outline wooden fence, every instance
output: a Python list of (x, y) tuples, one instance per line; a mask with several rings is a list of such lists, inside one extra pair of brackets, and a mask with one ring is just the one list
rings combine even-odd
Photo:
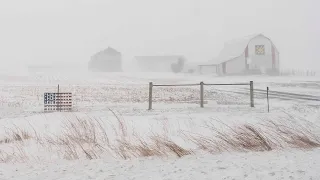
[(204, 86), (249, 86), (250, 88), (250, 106), (253, 107), (254, 107), (254, 100), (253, 81), (248, 82), (250, 83), (242, 83), (220, 84), (208, 83), (201, 82), (197, 84), (153, 84), (153, 82), (150, 82), (149, 85), (149, 104), (148, 109), (151, 110), (152, 110), (152, 106), (153, 100), (152, 102), (153, 92), (153, 88), (156, 87), (168, 87), (191, 86), (200, 86), (200, 92), (199, 90), (200, 100), (200, 107), (203, 108), (204, 106)]

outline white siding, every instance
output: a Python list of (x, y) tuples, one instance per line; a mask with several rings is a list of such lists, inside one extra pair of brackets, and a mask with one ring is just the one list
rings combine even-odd
[[(244, 71), (245, 69), (245, 54), (242, 54), (242, 55), (234, 59), (227, 62), (226, 63), (226, 73), (229, 74), (240, 73)], [(221, 67), (222, 69), (222, 66)]]
[[(272, 48), (271, 50), (272, 44), (269, 39), (266, 38), (262, 36), (257, 36), (256, 38), (252, 39), (249, 43), (248, 47), (249, 57), (251, 60), (252, 61), (250, 65), (249, 66), (250, 69), (271, 69), (272, 67)], [(258, 45), (264, 45), (265, 51), (265, 55), (256, 55), (255, 52), (255, 46)]]

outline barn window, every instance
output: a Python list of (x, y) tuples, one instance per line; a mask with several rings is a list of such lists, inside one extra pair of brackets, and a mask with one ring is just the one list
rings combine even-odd
[(256, 45), (255, 48), (255, 54), (258, 55), (265, 55), (265, 49), (264, 45)]

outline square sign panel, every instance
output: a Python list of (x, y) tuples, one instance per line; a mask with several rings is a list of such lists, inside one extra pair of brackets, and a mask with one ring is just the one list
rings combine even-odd
[(44, 110), (47, 111), (68, 111), (72, 110), (72, 93), (44, 93)]
[(256, 55), (265, 55), (265, 46), (263, 45), (256, 45), (255, 47), (255, 51)]

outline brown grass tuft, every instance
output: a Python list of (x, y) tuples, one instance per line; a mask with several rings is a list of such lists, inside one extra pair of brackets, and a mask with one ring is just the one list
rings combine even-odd
[(25, 130), (18, 128), (14, 129), (11, 129), (5, 133), (8, 134), (2, 139), (0, 140), (0, 144), (7, 143), (11, 143), (15, 142), (20, 141), (28, 140), (32, 138), (31, 134)]
[(171, 152), (176, 155), (176, 156), (180, 158), (184, 156), (193, 154), (193, 151), (191, 150), (186, 149), (181, 146), (180, 146), (176, 143), (171, 140), (168, 139), (160, 136), (155, 136), (152, 138), (156, 145), (158, 149), (162, 149), (166, 152)]
[(77, 117), (72, 119), (67, 119), (63, 127), (63, 131), (61, 135), (52, 137), (46, 137), (47, 142), (52, 145), (59, 147), (63, 153), (63, 157), (70, 160), (77, 159), (81, 158), (83, 156), (89, 159), (98, 159), (102, 153), (106, 152), (110, 146), (109, 138), (108, 138), (107, 134), (100, 121), (96, 119), (88, 118), (81, 118)]

